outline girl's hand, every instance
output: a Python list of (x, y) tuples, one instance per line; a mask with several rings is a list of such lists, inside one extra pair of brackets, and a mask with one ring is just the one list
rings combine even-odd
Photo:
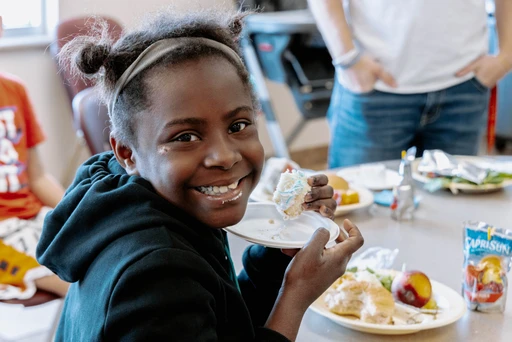
[(328, 177), (323, 174), (318, 174), (308, 178), (308, 183), (312, 188), (308, 194), (306, 194), (303, 205), (304, 210), (313, 210), (319, 212), (323, 216), (333, 219), (337, 204), (333, 197), (334, 191), (332, 187), (328, 185)]
[(359, 230), (350, 220), (346, 219), (343, 223), (344, 228), (348, 233), (348, 238), (344, 239), (341, 233), (336, 240), (337, 244), (333, 247), (325, 250), (325, 246), (329, 239), (329, 232), (325, 229), (318, 229), (308, 243), (295, 256), (290, 263), (286, 271), (282, 289), (282, 294), (288, 297), (288, 294), (292, 294), (290, 297), (295, 299), (295, 303), (300, 303), (304, 306), (304, 310), (324, 292), (337, 279), (344, 274), (347, 265), (353, 253), (357, 251), (363, 244), (364, 240)]
[(346, 219), (343, 224), (349, 236), (345, 240), (341, 234), (336, 241), (337, 243), (333, 248), (324, 249), (329, 239), (329, 232), (325, 229), (318, 229), (310, 240), (295, 256), (290, 263), (285, 273), (283, 284), (279, 292), (277, 300), (265, 326), (270, 329), (277, 331), (293, 340), (297, 333), (300, 323), (307, 308), (324, 292), (331, 286), (334, 281), (344, 274), (347, 265), (353, 253), (359, 249), (364, 243), (363, 237), (356, 226)]

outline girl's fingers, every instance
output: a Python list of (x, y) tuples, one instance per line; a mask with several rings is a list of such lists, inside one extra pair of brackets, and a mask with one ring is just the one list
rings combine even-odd
[(336, 239), (336, 243), (340, 243), (346, 240), (348, 237), (347, 233), (344, 230), (344, 228), (340, 227), (340, 229), (338, 237)]
[(328, 177), (324, 174), (316, 174), (318, 175), (309, 176), (307, 180), (309, 185), (312, 187), (324, 186), (328, 184)]
[(281, 252), (286, 255), (290, 257), (294, 257), (300, 250), (301, 249), (281, 249)]
[(364, 243), (364, 239), (357, 226), (353, 224), (349, 219), (344, 219), (343, 225), (348, 234), (348, 238), (343, 241), (330, 249), (335, 254), (341, 263), (346, 257), (351, 255), (359, 249)]
[(334, 220), (334, 210), (329, 208), (323, 205), (322, 204), (319, 211), (322, 216), (329, 218), (332, 220)]
[(329, 217), (334, 214), (337, 205), (335, 200), (331, 198), (332, 199), (317, 200), (313, 202), (305, 203), (302, 204), (303, 209), (308, 211), (312, 210), (318, 212), (324, 216)]
[(319, 187), (316, 187), (311, 189), (306, 195), (304, 199), (305, 203), (312, 202), (318, 200), (324, 199), (328, 199), (332, 198), (334, 194), (334, 189), (330, 186), (323, 186)]
[(311, 253), (316, 253), (316, 257), (320, 258), (323, 252), (324, 248), (328, 241), (330, 236), (329, 230), (323, 227), (319, 227), (313, 234), (313, 235), (307, 243), (303, 248), (304, 251), (311, 251)]

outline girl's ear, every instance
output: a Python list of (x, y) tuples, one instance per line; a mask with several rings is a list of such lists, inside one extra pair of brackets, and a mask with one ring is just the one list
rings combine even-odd
[(137, 168), (134, 154), (131, 148), (117, 141), (115, 137), (111, 133), (110, 137), (110, 141), (112, 148), (117, 160), (121, 166), (125, 169), (128, 175), (140, 175)]

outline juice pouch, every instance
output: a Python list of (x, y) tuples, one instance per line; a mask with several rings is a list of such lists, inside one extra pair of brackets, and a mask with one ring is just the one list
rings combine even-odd
[(508, 282), (507, 273), (509, 273), (512, 265), (512, 230), (497, 228), (482, 222), (475, 222), (469, 221), (464, 223), (464, 261), (463, 270), (462, 293), (470, 310), (485, 312), (504, 312), (506, 302)]

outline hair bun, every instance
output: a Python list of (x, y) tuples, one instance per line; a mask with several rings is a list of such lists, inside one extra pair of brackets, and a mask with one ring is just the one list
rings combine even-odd
[(94, 74), (98, 72), (100, 68), (104, 65), (105, 61), (109, 56), (111, 49), (110, 45), (89, 43), (85, 45), (77, 55), (76, 54), (75, 62), (79, 70), (86, 74)]
[(232, 35), (235, 40), (238, 40), (243, 29), (244, 25), (244, 21), (243, 21), (246, 16), (252, 12), (240, 12), (232, 18), (232, 19), (228, 24), (229, 31), (230, 31)]

